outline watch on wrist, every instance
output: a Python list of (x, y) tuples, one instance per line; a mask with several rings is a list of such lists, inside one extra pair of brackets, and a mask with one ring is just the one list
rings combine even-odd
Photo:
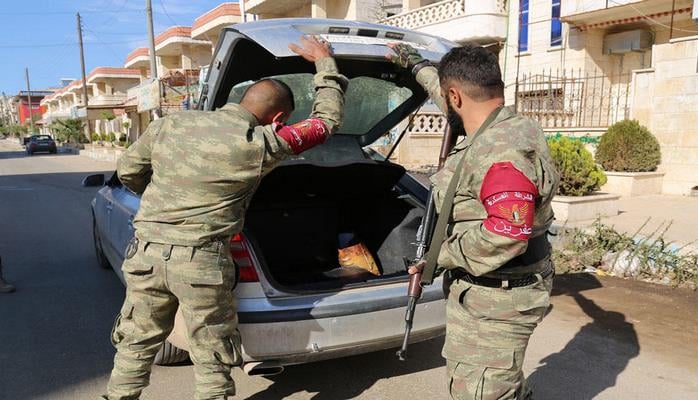
[(430, 61), (425, 59), (414, 65), (411, 72), (413, 76), (416, 76), (417, 74), (422, 68), (433, 65)]

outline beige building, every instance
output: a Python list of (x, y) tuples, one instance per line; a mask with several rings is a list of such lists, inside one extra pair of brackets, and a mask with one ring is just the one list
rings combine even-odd
[[(86, 111), (83, 100), (83, 86), (81, 80), (75, 80), (52, 95), (43, 99), (41, 104), (47, 108), (43, 116), (47, 126), (57, 120), (73, 119), (77, 118), (89, 121), (90, 131), (97, 133), (127, 133), (122, 124), (125, 118), (123, 109), (128, 90), (140, 83), (140, 74), (138, 70), (112, 67), (97, 67), (90, 72), (86, 79), (88, 95), (88, 106)], [(108, 114), (110, 118), (105, 118)]]
[(128, 90), (140, 84), (140, 70), (132, 69), (108, 67), (97, 67), (87, 76), (88, 91), (89, 97), (87, 115), (91, 131), (101, 135), (114, 133), (117, 139), (123, 134), (129, 135), (131, 128), (131, 121), (128, 121), (128, 129), (123, 124), (128, 120), (124, 108)]
[[(417, 0), (404, 0), (399, 14), (380, 20), (381, 23), (418, 31), (446, 38), (461, 44), (469, 42), (490, 46), (493, 51), (499, 52), (500, 44), (506, 40), (507, 32), (507, 0), (449, 0), (445, 1)], [(409, 168), (417, 169), (432, 168), (436, 165), (443, 135), (447, 125), (445, 117), (434, 105), (427, 104), (420, 111), (409, 126), (406, 135), (395, 154), (396, 161)]]
[[(177, 26), (169, 28), (155, 37), (155, 52), (158, 78), (160, 82), (160, 93), (164, 95), (157, 102), (164, 113), (170, 112), (193, 106), (198, 97), (199, 79), (200, 72), (209, 65), (222, 30), (226, 27), (242, 21), (240, 9), (237, 3), (225, 2), (196, 18), (192, 26)], [(131, 136), (134, 140), (143, 132), (151, 120), (150, 110), (139, 110), (139, 94), (144, 92), (137, 87), (133, 87), (126, 98), (125, 108), (128, 118), (131, 122)], [(142, 47), (133, 50), (127, 56), (123, 67), (138, 70), (143, 85), (147, 85), (150, 74), (150, 53), (148, 48)]]
[(628, 118), (638, 119), (656, 135), (662, 147), (662, 164), (659, 169), (665, 172), (663, 190), (667, 194), (685, 194), (698, 183), (698, 118), (695, 112), (698, 108), (698, 24), (691, 19), (693, 0), (616, 0), (524, 0), (510, 2), (508, 40), (500, 55), (506, 86), (507, 103), (516, 105), (519, 111), (539, 120), (548, 133), (596, 136), (601, 134), (613, 123)]
[(367, 21), (375, 21), (400, 11), (402, 0), (245, 0), (246, 13), (256, 14), (261, 19), (296, 17), (328, 18)]
[[(461, 43), (471, 41), (486, 45), (499, 42), (498, 51), (505, 82), (507, 104), (516, 105), (518, 111), (538, 120), (549, 135), (557, 134), (598, 137), (613, 123), (628, 118), (638, 119), (657, 136), (662, 148), (663, 193), (686, 194), (698, 181), (698, 115), (698, 25), (692, 18), (694, 0), (531, 0), (487, 1), (458, 0), (434, 2), (405, 0), (402, 12), (381, 22), (438, 35)], [(441, 132), (445, 124), (442, 114), (426, 106), (410, 126), (408, 135), (400, 146), (397, 157), (399, 162), (414, 168), (434, 164), (437, 158)]]

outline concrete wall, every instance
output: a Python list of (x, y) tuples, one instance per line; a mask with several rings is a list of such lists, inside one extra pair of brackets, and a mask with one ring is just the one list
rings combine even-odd
[[(512, 104), (514, 100), (516, 76), (542, 73), (552, 70), (553, 76), (557, 70), (570, 70), (593, 73), (593, 71), (600, 71), (612, 78), (620, 73), (650, 67), (652, 55), (650, 51), (621, 55), (602, 55), (604, 37), (608, 34), (631, 29), (650, 29), (655, 35), (655, 43), (665, 43), (669, 41), (670, 31), (668, 27), (656, 24), (641, 23), (614, 26), (606, 29), (597, 28), (582, 32), (563, 22), (562, 45), (557, 47), (550, 47), (551, 12), (551, 0), (531, 0), (529, 7), (528, 51), (518, 54), (519, 12), (519, 1), (511, 1), (509, 13), (509, 34), (506, 47), (500, 52), (500, 62), (507, 87), (506, 94), (507, 103)], [(673, 38), (679, 38), (694, 35), (698, 27), (693, 21), (686, 19), (686, 14), (678, 15), (674, 25)], [(610, 79), (604, 84), (617, 84)], [(668, 2), (667, 10), (671, 10), (671, 2)]]
[(691, 39), (681, 39), (653, 46), (654, 69), (635, 72), (633, 79), (633, 97), (632, 118), (637, 119), (655, 135), (660, 143), (662, 152), (662, 163), (659, 169), (665, 172), (663, 192), (670, 194), (688, 194), (691, 187), (698, 185), (698, 108), (698, 36)]
[(133, 88), (139, 84), (139, 79), (112, 79), (111, 82), (113, 94), (120, 94), (125, 95), (129, 89)]
[[(285, 13), (273, 14), (263, 14), (259, 16), (262, 19), (292, 17), (305, 17), (328, 18), (354, 20), (373, 22), (381, 17), (380, 8), (383, 3), (388, 4), (400, 4), (403, 0), (313, 0), (302, 6)], [(434, 1), (429, 0), (423, 0), (424, 5)]]

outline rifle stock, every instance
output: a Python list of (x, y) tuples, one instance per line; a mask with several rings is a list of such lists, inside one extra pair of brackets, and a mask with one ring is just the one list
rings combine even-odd
[[(405, 259), (406, 268), (422, 260), (428, 249), (435, 225), (436, 213), (436, 207), (433, 198), (433, 185), (431, 185), (428, 195), (425, 213), (417, 233), (417, 250), (413, 260)], [(409, 338), (412, 328), (416, 306), (422, 294), (422, 287), (421, 283), (422, 273), (411, 274), (408, 289), (408, 302), (405, 317), (405, 332), (401, 349), (396, 354), (401, 362), (407, 359), (407, 349)], [(437, 171), (442, 169), (446, 159), (452, 148), (455, 140), (453, 133), (449, 126), (447, 125), (441, 147)]]

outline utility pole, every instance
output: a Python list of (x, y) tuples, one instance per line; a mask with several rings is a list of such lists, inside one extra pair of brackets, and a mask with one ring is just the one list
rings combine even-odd
[(84, 52), (82, 31), (81, 22), (81, 17), (79, 13), (77, 13), (77, 24), (78, 36), (80, 51), (81, 70), (82, 78), (82, 85), (83, 91), (82, 96), (85, 109), (86, 126), (87, 130), (88, 140), (92, 143), (92, 135), (91, 128), (89, 120), (88, 107), (88, 102), (87, 85), (85, 69)]
[[(149, 49), (151, 78), (153, 82), (157, 81), (158, 74), (157, 73), (157, 66), (155, 50), (155, 44), (153, 24), (152, 9), (152, 4), (151, 0), (146, 0), (147, 31), (148, 35), (149, 43)], [(160, 117), (160, 107), (158, 107), (153, 111), (154, 117)], [(160, 90), (158, 87), (158, 93)]]
[(25, 74), (27, 86), (27, 92), (28, 108), (29, 112), (30, 128), (30, 134), (32, 134), (33, 136), (34, 130), (33, 116), (32, 107), (31, 91), (30, 86), (29, 75), (28, 68), (25, 68)]
[(245, 1), (244, 0), (238, 2), (241, 15), (241, 19), (243, 23), (247, 22), (246, 9)]

